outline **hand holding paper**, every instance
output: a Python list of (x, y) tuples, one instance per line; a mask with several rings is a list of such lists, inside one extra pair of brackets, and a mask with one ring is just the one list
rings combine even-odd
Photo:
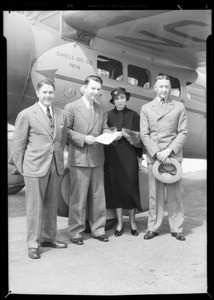
[(96, 142), (97, 142), (107, 145), (111, 143), (115, 140), (122, 136), (121, 132), (116, 131), (112, 133), (104, 133), (100, 135), (95, 138)]

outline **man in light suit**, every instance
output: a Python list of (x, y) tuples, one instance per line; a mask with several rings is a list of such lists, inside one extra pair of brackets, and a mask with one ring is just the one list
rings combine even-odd
[(27, 238), (28, 254), (30, 258), (35, 259), (40, 258), (39, 247), (67, 248), (67, 243), (57, 242), (57, 214), (58, 198), (62, 176), (64, 172), (64, 162), (63, 151), (67, 137), (67, 119), (64, 111), (52, 105), (52, 101), (54, 97), (55, 87), (54, 83), (48, 79), (38, 82), (36, 93), (39, 100), (38, 102), (19, 113), (16, 120), (12, 143), (11, 156), (14, 164), (19, 172), (24, 176), (25, 184), (26, 214), (27, 212)]
[(164, 165), (170, 164), (169, 157), (172, 157), (176, 159), (181, 163), (183, 158), (182, 147), (186, 139), (187, 131), (187, 117), (184, 105), (180, 102), (172, 100), (169, 96), (171, 85), (169, 77), (165, 75), (159, 75), (156, 79), (154, 87), (157, 95), (154, 100), (142, 106), (140, 120), (140, 125), (141, 139), (147, 150), (147, 158), (149, 182), (149, 206), (148, 231), (144, 237), (147, 240), (152, 238), (158, 235), (162, 222), (164, 214), (164, 209), (165, 193), (166, 193), (168, 209), (168, 215), (171, 234), (172, 236), (181, 241), (186, 240), (182, 233), (183, 229), (184, 214), (181, 199), (181, 180), (170, 184), (165, 184), (155, 178), (152, 171), (153, 165), (157, 158)]
[(71, 240), (75, 245), (83, 245), (82, 233), (85, 229), (86, 213), (86, 207), (88, 203), (89, 224), (90, 224), (92, 236), (100, 241), (107, 242), (108, 238), (105, 233), (106, 213), (106, 209), (104, 187), (103, 176), (104, 154), (103, 145), (96, 142), (95, 137), (105, 132), (112, 132), (107, 125), (107, 113), (97, 100), (101, 93), (102, 79), (94, 75), (90, 75), (85, 79), (85, 83), (82, 88), (83, 94), (82, 98), (66, 105), (65, 109), (67, 113), (68, 125), (68, 137), (69, 143), (68, 162), (68, 166), (70, 173), (70, 179), (71, 185), (70, 190), (69, 211), (68, 228)]

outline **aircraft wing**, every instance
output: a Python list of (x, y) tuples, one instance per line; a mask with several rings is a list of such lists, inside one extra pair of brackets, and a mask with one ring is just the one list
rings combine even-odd
[(64, 37), (84, 42), (90, 41), (92, 39), (105, 40), (120, 45), (121, 51), (130, 51), (132, 54), (135, 48), (135, 54), (145, 58), (158, 62), (164, 62), (189, 68), (196, 69), (201, 72), (205, 73), (206, 69), (206, 41), (211, 32), (211, 10), (119, 10), (105, 11), (64, 11), (62, 15), (62, 19), (64, 23), (63, 32)]

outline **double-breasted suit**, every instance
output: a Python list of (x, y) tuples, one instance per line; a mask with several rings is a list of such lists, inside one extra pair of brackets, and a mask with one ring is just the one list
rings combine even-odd
[(60, 181), (64, 171), (64, 162), (63, 151), (67, 137), (67, 119), (64, 111), (52, 105), (53, 117), (52, 123), (49, 119), (38, 103), (35, 104), (19, 113), (16, 120), (12, 143), (12, 159), (18, 171), (24, 176), (25, 184), (25, 193), (28, 224), (27, 225), (27, 242), (28, 248), (39, 248), (41, 241), (56, 241), (56, 224), (58, 197), (60, 190)]
[(68, 137), (69, 143), (68, 162), (68, 166), (70, 173), (71, 188), (69, 206), (69, 215), (68, 228), (72, 239), (81, 238), (81, 233), (85, 230), (86, 204), (88, 201), (88, 216), (91, 229), (92, 235), (96, 237), (105, 233), (104, 232), (106, 217), (106, 210), (103, 177), (104, 152), (102, 144), (96, 143), (92, 145), (85, 144), (85, 138), (87, 135), (91, 135), (95, 137), (105, 132), (111, 132), (107, 125), (107, 112), (99, 103), (95, 102), (93, 103), (94, 109), (93, 117), (92, 117), (82, 98), (66, 105), (65, 108), (67, 114), (68, 124)]
[(148, 223), (148, 231), (158, 232), (162, 222), (164, 211), (165, 189), (166, 188), (168, 203), (168, 209), (169, 223), (171, 232), (182, 232), (183, 228), (183, 222), (184, 218), (181, 200), (180, 181), (170, 184), (165, 184), (155, 179), (152, 170), (153, 164), (155, 161), (155, 154), (169, 147), (173, 150), (169, 156), (177, 159), (180, 163), (183, 159), (182, 147), (185, 143), (187, 132), (187, 117), (185, 108), (183, 103), (168, 98), (164, 107), (162, 108), (157, 98), (154, 99), (154, 100), (142, 106), (140, 120), (140, 129), (142, 141), (146, 148), (149, 178), (149, 205), (150, 209)]

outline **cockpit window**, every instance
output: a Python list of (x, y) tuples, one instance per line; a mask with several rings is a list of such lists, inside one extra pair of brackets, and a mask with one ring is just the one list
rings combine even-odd
[(151, 86), (151, 82), (150, 77), (151, 79), (150, 73), (148, 70), (134, 65), (128, 65), (128, 80), (129, 84), (137, 86), (142, 87), (145, 89), (149, 89)]
[(169, 77), (171, 84), (171, 90), (170, 94), (176, 97), (179, 97), (180, 95), (180, 82), (177, 78), (167, 75), (168, 74), (159, 73), (159, 75), (165, 75)]
[(120, 61), (112, 59), (108, 57), (99, 55), (97, 58), (97, 67), (98, 75), (101, 76), (107, 77), (111, 79), (120, 81), (123, 77), (123, 72), (122, 64)]
[(201, 104), (206, 104), (206, 97), (205, 88), (202, 86), (194, 83), (188, 82), (186, 84), (186, 99), (190, 101), (191, 102)]

